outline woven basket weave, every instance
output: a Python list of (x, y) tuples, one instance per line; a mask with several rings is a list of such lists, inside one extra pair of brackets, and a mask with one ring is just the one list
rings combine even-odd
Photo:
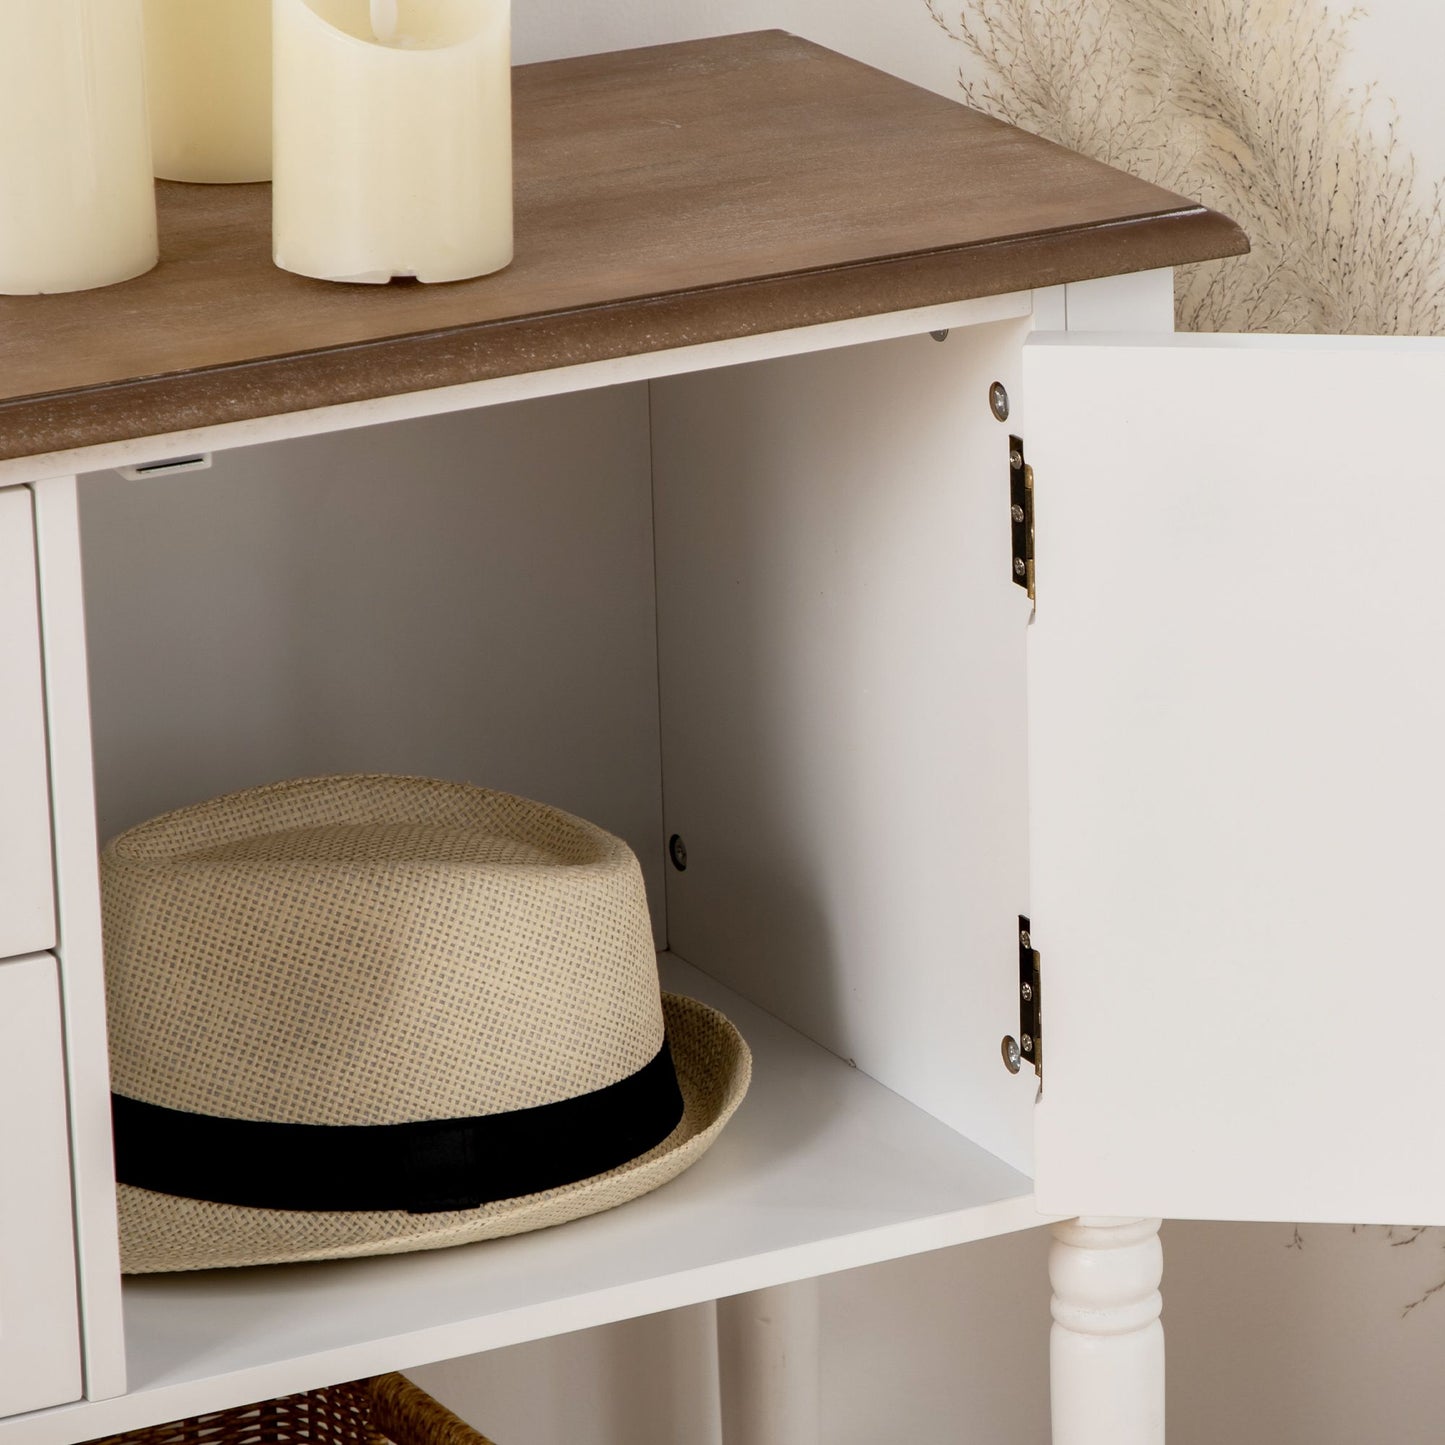
[(89, 1445), (389, 1445), (494, 1445), (401, 1374), (392, 1373), (108, 1436)]

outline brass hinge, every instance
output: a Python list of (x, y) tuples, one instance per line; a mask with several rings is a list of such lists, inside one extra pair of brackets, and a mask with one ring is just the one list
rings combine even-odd
[(1032, 945), (1030, 919), (1020, 914), (1018, 918), (1018, 958), (1019, 1038), (1005, 1036), (1002, 1046), (1003, 1059), (1010, 1072), (1018, 1073), (1025, 1062), (1031, 1063), (1037, 1076), (1042, 1077), (1042, 1020), (1040, 954)]
[(1034, 483), (1032, 468), (1026, 463), (1022, 438), (1015, 435), (1009, 438), (1012, 562), (1012, 574), (1014, 582), (1025, 589), (1031, 601), (1035, 598)]

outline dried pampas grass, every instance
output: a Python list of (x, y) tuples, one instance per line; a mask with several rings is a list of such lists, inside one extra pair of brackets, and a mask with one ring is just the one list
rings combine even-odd
[(1180, 329), (1419, 334), (1445, 333), (1445, 238), (1441, 235), (1442, 187), (1419, 187), (1414, 160), (1397, 137), (1393, 111), (1370, 91), (1350, 91), (1341, 79), (1351, 26), (1358, 13), (1333, 14), (1321, 0), (968, 0), (924, 0), (936, 24), (983, 65), (987, 79), (970, 80), (978, 65), (960, 67), (960, 82), (971, 105), (1232, 214), (1252, 238), (1252, 255), (1181, 271), (1176, 303)]

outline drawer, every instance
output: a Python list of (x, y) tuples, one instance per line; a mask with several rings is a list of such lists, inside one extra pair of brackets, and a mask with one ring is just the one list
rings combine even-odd
[(56, 940), (44, 704), (39, 633), (32, 498), (28, 488), (16, 487), (0, 491), (0, 801), (0, 959), (54, 947)]
[(82, 1388), (69, 1145), (57, 965), (52, 955), (45, 954), (0, 963), (0, 1417), (79, 1399)]

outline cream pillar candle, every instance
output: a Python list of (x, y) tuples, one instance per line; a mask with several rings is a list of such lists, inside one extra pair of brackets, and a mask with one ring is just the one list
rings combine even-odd
[(271, 179), (271, 36), (272, 0), (145, 0), (147, 73), (155, 169), (157, 177), (178, 181), (227, 183)]
[(276, 265), (301, 274), (336, 281), (384, 282), (400, 275), (437, 283), (485, 274), (503, 268), (512, 258), (509, 0), (275, 0), (273, 242)]
[(0, 288), (0, 293), (27, 294), (80, 290), (125, 280), (150, 269), (157, 261), (157, 235), (144, 84), (144, 49), (141, 0), (7, 0), (0, 4)]

